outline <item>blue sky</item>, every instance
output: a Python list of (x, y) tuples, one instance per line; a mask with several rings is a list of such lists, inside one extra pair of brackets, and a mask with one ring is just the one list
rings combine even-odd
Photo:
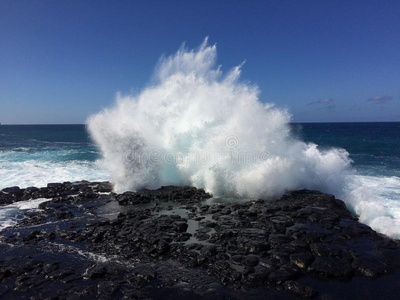
[(288, 108), (296, 122), (388, 121), (400, 121), (400, 1), (352, 1), (297, 1), (249, 1), (39, 1), (0, 0), (0, 122), (24, 124), (54, 123), (84, 123), (87, 116), (113, 103), (116, 92), (128, 93), (140, 91), (149, 80), (160, 56), (173, 54), (184, 41), (189, 48), (197, 47), (207, 35), (211, 43), (217, 43), (219, 63), (225, 71), (246, 60), (241, 79), (258, 85), (261, 91), (261, 101), (276, 103), (279, 107)]

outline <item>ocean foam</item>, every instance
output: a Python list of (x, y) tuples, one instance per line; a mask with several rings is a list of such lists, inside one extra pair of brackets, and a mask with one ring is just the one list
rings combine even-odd
[(349, 178), (347, 189), (347, 193), (343, 196), (345, 201), (354, 211), (360, 217), (360, 221), (368, 225), (375, 230), (395, 238), (400, 238), (400, 178), (395, 176), (388, 177), (386, 176), (379, 177), (375, 176), (368, 176), (354, 175)]
[(11, 204), (5, 207), (6, 208), (13, 208), (15, 207), (21, 210), (38, 209), (39, 205), (42, 203), (50, 201), (52, 199), (44, 198), (37, 198), (37, 199), (22, 201)]
[(49, 160), (45, 158), (41, 159), (32, 159), (21, 161), (16, 161), (8, 160), (7, 157), (3, 157), (0, 161), (0, 189), (12, 186), (17, 186), (24, 188), (31, 186), (41, 187), (46, 186), (50, 182), (79, 181), (79, 180), (100, 181), (108, 180), (109, 178), (106, 172), (102, 167), (98, 166), (94, 162), (82, 161), (65, 161), (67, 162)]
[(38, 209), (39, 205), (44, 202), (50, 201), (51, 199), (42, 198), (38, 198), (38, 199), (22, 201), (1, 207), (0, 208), (0, 231), (8, 227), (16, 225), (21, 218), (23, 218), (22, 213), (23, 210), (27, 210)]

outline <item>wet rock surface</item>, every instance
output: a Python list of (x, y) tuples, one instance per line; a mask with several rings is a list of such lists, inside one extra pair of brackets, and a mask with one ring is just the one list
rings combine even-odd
[(53, 183), (44, 188), (21, 189), (13, 187), (0, 191), (0, 204), (3, 209), (20, 201), (45, 198), (38, 208), (33, 210), (21, 210), (18, 224), (0, 231), (0, 298), (19, 299), (134, 299), (150, 298), (157, 299), (243, 299), (264, 299), (269, 296), (274, 299), (309, 298), (325, 299), (348, 298), (354, 299), (377, 298), (398, 298), (400, 294), (397, 287), (400, 282), (400, 243), (375, 232), (359, 222), (346, 208), (345, 204), (332, 196), (315, 191), (304, 190), (290, 192), (275, 200), (245, 200), (214, 199), (203, 190), (190, 187), (163, 187), (159, 189), (119, 194), (112, 193), (112, 186), (107, 182)]

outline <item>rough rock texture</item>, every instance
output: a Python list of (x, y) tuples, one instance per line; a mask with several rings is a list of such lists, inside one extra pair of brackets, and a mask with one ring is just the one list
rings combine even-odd
[(29, 199), (48, 198), (37, 210), (21, 211), (22, 216), (16, 226), (7, 228), (0, 232), (0, 298), (25, 299), (43, 299), (55, 297), (59, 299), (139, 299), (143, 298), (166, 299), (202, 298), (213, 299), (264, 299), (269, 296), (274, 299), (307, 298), (349, 298), (354, 299), (399, 297), (398, 285), (400, 281), (400, 243), (375, 232), (367, 226), (360, 223), (346, 208), (345, 204), (333, 196), (314, 191), (304, 190), (287, 193), (279, 199), (266, 201), (262, 200), (234, 201), (213, 198), (203, 190), (190, 187), (165, 187), (152, 191), (128, 192), (118, 195), (111, 192), (112, 187), (108, 182), (92, 183), (83, 181), (75, 183), (53, 183), (44, 188), (21, 189), (14, 187), (0, 191), (0, 204), (5, 205)]

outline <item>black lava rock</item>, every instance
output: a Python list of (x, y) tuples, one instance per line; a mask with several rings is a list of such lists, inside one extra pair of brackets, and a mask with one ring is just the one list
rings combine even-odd
[[(304, 190), (289, 192), (278, 199), (218, 203), (202, 189), (172, 186), (119, 194), (113, 193), (110, 182), (76, 182), (52, 183), (43, 188), (8, 188), (0, 191), (0, 205), (31, 199), (45, 198), (49, 201), (39, 204), (39, 210), (24, 210), (16, 226), (0, 230), (0, 298), (9, 299), (123, 299), (134, 298), (179, 299), (194, 298), (261, 299), (268, 297), (280, 299), (324, 297), (344, 298), (349, 293), (357, 299), (400, 296), (396, 285), (400, 278), (400, 248), (399, 241), (389, 239), (361, 223), (346, 208), (345, 204), (333, 196), (314, 191)], [(363, 280), (371, 280), (359, 290), (354, 286)]]

